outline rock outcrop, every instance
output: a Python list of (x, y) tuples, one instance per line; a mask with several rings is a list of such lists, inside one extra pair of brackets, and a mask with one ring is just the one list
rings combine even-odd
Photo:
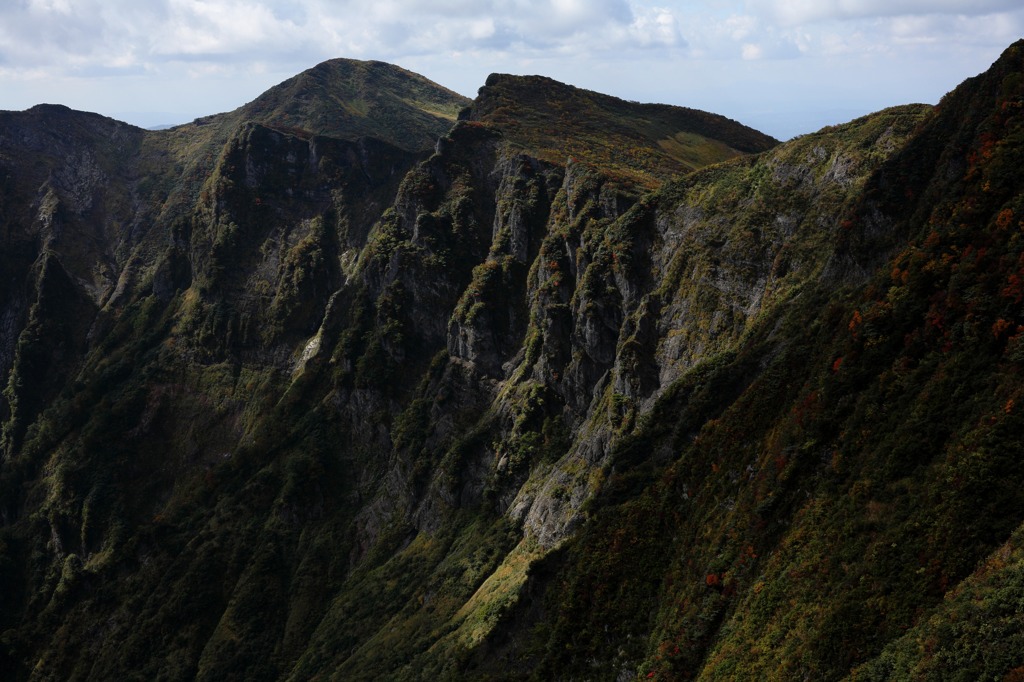
[[(1019, 394), (1021, 312), (1021, 45), (1016, 45), (986, 74), (964, 84), (937, 106), (896, 107), (781, 144), (723, 117), (685, 109), (629, 103), (536, 77), (492, 76), (473, 103), (394, 66), (338, 60), (309, 70), (238, 110), (166, 131), (147, 131), (52, 105), (0, 116), (0, 368), (4, 378), (0, 510), (0, 665), (16, 679), (444, 679), (825, 678), (927, 670), (991, 634), (992, 658), (959, 662), (979, 677), (1014, 674), (1014, 628), (944, 631), (988, 595), (995, 611), (1022, 615), (994, 576), (1015, 577), (1021, 506)], [(935, 645), (922, 653), (915, 632)]]

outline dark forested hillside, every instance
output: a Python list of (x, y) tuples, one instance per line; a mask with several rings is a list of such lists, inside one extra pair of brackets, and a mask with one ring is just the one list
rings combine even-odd
[(301, 74), (237, 110), (157, 132), (52, 105), (0, 114), (0, 419), (0, 671), (18, 680), (599, 679), (1024, 679), (1024, 43), (1017, 43), (984, 74), (965, 82), (935, 106), (903, 105), (781, 144), (726, 118), (688, 109), (625, 102), (537, 77), (492, 75), (472, 103), (396, 66), (336, 59)]

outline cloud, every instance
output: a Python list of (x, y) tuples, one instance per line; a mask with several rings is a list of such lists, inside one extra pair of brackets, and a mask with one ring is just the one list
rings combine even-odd
[[(797, 91), (818, 97), (870, 97), (894, 105), (909, 96), (932, 102), (959, 79), (980, 71), (1011, 42), (1024, 34), (1024, 5), (1018, 0), (150, 0), (0, 0), (0, 109), (52, 100), (92, 109), (103, 91), (114, 112), (187, 110), (196, 116), (231, 108), (305, 68), (332, 57), (377, 59), (401, 64), (467, 94), (473, 94), (490, 71), (538, 73), (631, 99), (674, 101), (737, 116), (748, 99), (765, 108), (775, 96), (791, 107)], [(890, 95), (882, 94), (880, 83), (891, 73)], [(907, 88), (922, 83), (931, 88), (912, 95)]]
[(630, 42), (639, 47), (683, 47), (687, 44), (682, 35), (677, 17), (670, 10), (663, 8), (654, 8), (641, 11), (634, 17), (629, 29)]
[(813, 23), (787, 29), (791, 33), (805, 35), (806, 41), (801, 51), (809, 54), (826, 55), (862, 55), (883, 54), (895, 57), (936, 57), (951, 53), (979, 48), (1000, 50), (1024, 34), (1024, 8), (1008, 13), (980, 14), (899, 14), (888, 16)]
[[(545, 52), (564, 54), (582, 54), (617, 49), (676, 46), (684, 44), (673, 15), (666, 9), (633, 7), (623, 0), (531, 0), (468, 2), (459, 1), (403, 3), (379, 0), (375, 2), (354, 3), (375, 14), (377, 25), (388, 22), (408, 30), (398, 41), (393, 33), (387, 41), (377, 41), (369, 48), (379, 53), (397, 56), (451, 50), (466, 51), (500, 49), (526, 54)], [(353, 33), (352, 27), (324, 13), (338, 41)]]
[(725, 16), (700, 15), (681, 18), (680, 22), (688, 27), (683, 36), (690, 48), (690, 57), (697, 59), (734, 60), (751, 61), (793, 59), (801, 56), (808, 44), (806, 33), (799, 30), (781, 29), (763, 17), (752, 14), (729, 14)]
[(160, 4), (152, 5), (121, 0), (29, 0), (28, 2), (8, 4), (0, 8), (0, 52), (9, 63), (18, 65), (28, 70), (45, 67), (57, 70), (73, 70), (77, 68), (136, 62), (130, 56), (139, 44), (132, 36), (155, 26), (160, 16)]
[(901, 46), (992, 41), (994, 35), (1006, 43), (1020, 33), (1024, 20), (1020, 0), (716, 0), (684, 3), (672, 0), (149, 0), (22, 0), (0, 6), (0, 61), (10, 69), (47, 69), (54, 74), (157, 70), (173, 62), (223, 64), (274, 60), (284, 69), (300, 68), (330, 57), (345, 56), (400, 61), (408, 57), (450, 54), (493, 54), (523, 58), (608, 56), (634, 57), (660, 50), (676, 58), (684, 48), (690, 57), (725, 59), (780, 59), (815, 53), (834, 54), (886, 44)]
[(682, 47), (685, 43), (675, 15), (670, 10), (617, 0), (261, 0), (154, 0), (140, 4), (135, 0), (26, 0), (0, 7), (0, 59), (26, 68), (45, 67), (63, 75), (95, 69), (154, 69), (173, 61), (223, 63), (225, 56), (239, 62), (257, 57), (307, 65), (329, 57), (344, 56), (397, 60), (412, 55), (495, 50), (529, 54), (581, 55), (608, 51)]
[[(218, 2), (205, 2), (201, 0), (169, 0), (166, 5), (168, 14), (158, 33), (147, 41), (150, 54), (165, 57), (245, 53), (256, 48), (273, 51), (285, 49), (301, 38), (301, 28), (290, 19), (280, 19), (275, 12), (275, 7), (268, 4), (241, 0), (222, 0)], [(295, 3), (284, 3), (285, 10)]]
[(704, 7), (688, 6), (687, 14), (678, 17), (692, 57), (702, 59), (754, 61), (860, 55), (865, 58), (881, 53), (894, 58), (933, 56), (941, 50), (960, 51), (1001, 49), (1024, 34), (1024, 7), (1019, 0), (748, 0), (734, 3), (705, 3)]
[(750, 11), (769, 17), (784, 27), (824, 21), (839, 21), (886, 17), (943, 15), (972, 16), (982, 16), (1020, 10), (1020, 0), (748, 0), (746, 4)]

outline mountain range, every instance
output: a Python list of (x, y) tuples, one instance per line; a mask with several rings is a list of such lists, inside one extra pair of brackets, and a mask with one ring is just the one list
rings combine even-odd
[(392, 64), (336, 59), (317, 65), (234, 111), (154, 132), (53, 104), (0, 114), (0, 666), (13, 680), (437, 680), (1024, 679), (1024, 44), (1023, 40), (934, 105), (900, 105), (782, 143), (722, 116), (680, 107), (629, 102), (536, 76), (491, 75), (472, 101)]

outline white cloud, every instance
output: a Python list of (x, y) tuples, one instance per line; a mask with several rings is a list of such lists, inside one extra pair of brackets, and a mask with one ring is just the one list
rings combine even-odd
[(783, 25), (788, 26), (831, 20), (846, 20), (885, 17), (941, 15), (981, 16), (1022, 9), (1019, 0), (748, 0), (746, 4), (754, 12), (768, 16)]
[(308, 63), (335, 56), (399, 59), (405, 56), (451, 51), (504, 50), (580, 55), (604, 50), (679, 46), (684, 44), (674, 13), (666, 9), (615, 0), (374, 0), (158, 0), (142, 3), (130, 0), (29, 0), (0, 8), (0, 59), (10, 64), (52, 67), (55, 74), (99, 68), (149, 68), (169, 61), (207, 59), (217, 62), (228, 56), (237, 61), (276, 55), (286, 61)]
[(470, 38), (477, 41), (491, 38), (495, 35), (496, 31), (494, 20), (490, 18), (486, 18), (470, 22), (468, 29), (468, 34)]
[(693, 18), (686, 22), (690, 29), (685, 36), (694, 57), (705, 59), (710, 58), (723, 60), (740, 59), (744, 61), (790, 59), (798, 57), (808, 49), (810, 38), (804, 30), (781, 29), (759, 16), (751, 14), (731, 14), (721, 17), (704, 16)]
[[(0, 62), (11, 68), (50, 68), (54, 74), (153, 70), (174, 61), (188, 62), (195, 72), (197, 61), (245, 66), (259, 59), (273, 59), (284, 68), (298, 69), (336, 55), (396, 61), (429, 54), (491, 54), (513, 59), (533, 59), (556, 55), (564, 59), (615, 54), (635, 59), (650, 51), (689, 48), (690, 57), (728, 59), (779, 59), (803, 55), (848, 53), (858, 50), (964, 43), (991, 43), (995, 34), (1006, 43), (1020, 32), (1024, 19), (1018, 0), (762, 0), (692, 3), (665, 0), (559, 0), (197, 0), (28, 0), (0, 7)], [(663, 58), (679, 58), (679, 52), (667, 52)]]
[(85, 102), (107, 87), (110, 101), (123, 99), (118, 112), (143, 107), (157, 112), (187, 107), (196, 116), (239, 105), (278, 81), (331, 57), (378, 59), (401, 64), (471, 95), (491, 71), (538, 73), (632, 99), (672, 101), (727, 113), (747, 100), (794, 99), (795, 89), (817, 97), (841, 80), (844, 90), (881, 99), (879, 68), (893, 74), (888, 104), (904, 102), (910, 71), (915, 83), (932, 83), (931, 90), (913, 96), (926, 99), (985, 67), (1008, 44), (1024, 34), (1024, 2), (1011, 0), (148, 0), (0, 0), (0, 109), (28, 106), (39, 101)]
[(629, 28), (629, 33), (634, 43), (638, 46), (647, 47), (655, 46), (672, 47), (685, 45), (676, 16), (666, 8), (654, 8), (638, 13)]
[(298, 27), (290, 20), (281, 20), (275, 14), (272, 7), (262, 3), (227, 0), (219, 2), (204, 2), (200, 0), (170, 0), (168, 4), (169, 16), (157, 35), (151, 38), (150, 48), (151, 54), (169, 56), (202, 55), (219, 55), (245, 52), (257, 47), (282, 50), (302, 37)]
[(983, 46), (990, 50), (1004, 47), (1024, 34), (1024, 4), (1017, 0), (747, 0), (741, 3), (706, 3), (704, 9), (693, 9), (679, 19), (694, 58), (784, 59), (882, 53), (901, 58), (912, 58), (927, 55), (934, 59), (939, 50), (972, 50)]
[(760, 29), (758, 20), (754, 17), (749, 15), (742, 15), (740, 16), (731, 16), (725, 22), (725, 26), (730, 30), (729, 37), (734, 41), (740, 42), (748, 38)]
[(747, 43), (742, 45), (741, 52), (742, 58), (745, 60), (755, 60), (760, 59), (765, 55), (762, 47), (755, 44)]
[(29, 11), (36, 12), (43, 14), (52, 13), (67, 15), (72, 14), (72, 9), (70, 0), (30, 0), (28, 4)]

